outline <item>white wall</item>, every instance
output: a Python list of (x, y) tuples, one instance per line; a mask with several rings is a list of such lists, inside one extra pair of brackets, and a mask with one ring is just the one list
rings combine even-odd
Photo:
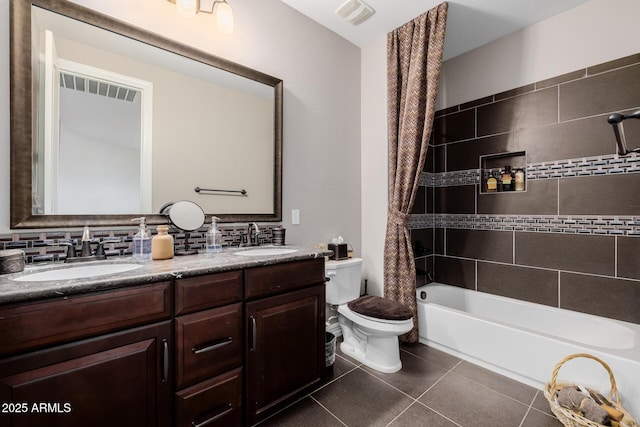
[[(448, 107), (589, 66), (640, 52), (640, 37), (638, 33), (638, 18), (640, 14), (640, 0), (593, 0), (549, 19), (445, 62), (443, 68), (438, 109)], [(380, 174), (385, 173), (387, 160), (386, 131), (379, 125), (386, 122), (386, 108), (381, 107), (381, 85), (386, 85), (386, 63), (382, 60), (386, 51), (386, 39), (381, 38), (362, 49), (362, 184), (362, 211), (364, 275), (368, 280), (370, 292), (381, 296), (383, 276), (382, 272), (383, 242), (386, 225), (387, 191)]]
[(362, 238), (363, 278), (367, 279), (368, 293), (381, 296), (383, 287), (383, 260), (388, 200), (388, 156), (387, 133), (387, 105), (386, 34), (362, 49), (361, 61), (362, 65), (361, 97), (362, 101), (362, 139), (361, 143), (362, 159)]
[[(230, 3), (234, 11), (235, 29), (233, 36), (217, 33), (212, 15), (201, 14), (192, 19), (181, 16), (170, 2), (162, 0), (76, 0), (77, 3), (156, 33), (280, 78), (284, 80), (284, 130), (283, 224), (287, 229), (287, 242), (308, 245), (329, 240), (340, 233), (360, 253), (360, 59), (358, 48), (305, 17), (277, 0), (243, 0)], [(9, 86), (8, 63), (0, 60), (0, 207), (0, 233), (9, 232)], [(0, 1), (0, 57), (9, 58), (8, 0)], [(291, 225), (291, 209), (301, 209), (301, 225)]]

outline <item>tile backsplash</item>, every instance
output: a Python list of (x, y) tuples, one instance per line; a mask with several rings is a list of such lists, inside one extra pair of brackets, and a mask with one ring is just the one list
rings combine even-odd
[[(74, 231), (48, 231), (44, 232), (32, 231), (17, 232), (10, 234), (0, 235), (0, 249), (21, 249), (25, 251), (26, 260), (28, 264), (44, 262), (52, 262), (63, 261), (66, 257), (66, 248), (59, 243), (73, 243), (79, 251), (81, 246), (82, 230)], [(104, 239), (115, 242), (105, 244), (105, 251), (108, 257), (132, 255), (132, 237), (139, 230), (137, 228), (112, 230), (95, 228), (91, 230), (91, 236), (94, 243)], [(223, 246), (237, 246), (240, 242), (241, 235), (246, 229), (246, 225), (231, 225), (219, 224), (218, 227), (222, 234)], [(208, 229), (207, 225), (189, 234), (189, 248), (204, 250), (205, 244), (205, 234)], [(272, 231), (278, 224), (261, 225), (260, 228), (263, 233), (260, 237), (262, 243), (272, 243)], [(184, 232), (170, 228), (170, 234), (174, 235), (175, 248), (180, 249), (184, 248), (186, 236)], [(152, 234), (156, 235), (155, 226), (151, 226)]]
[[(619, 156), (612, 127), (607, 122), (607, 116), (618, 111), (627, 113), (640, 109), (640, 53), (437, 111), (427, 162), (409, 226), (411, 230), (420, 284), (431, 280), (504, 296), (636, 323), (640, 323), (640, 313), (637, 309), (640, 291), (640, 154)], [(485, 194), (482, 190), (480, 156), (526, 151), (526, 191)], [(628, 148), (640, 147), (640, 120), (626, 120), (624, 125)]]

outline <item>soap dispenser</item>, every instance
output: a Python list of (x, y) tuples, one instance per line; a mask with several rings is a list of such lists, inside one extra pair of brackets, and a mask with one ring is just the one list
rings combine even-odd
[(132, 254), (133, 258), (144, 259), (149, 259), (151, 256), (151, 237), (149, 232), (146, 226), (146, 217), (133, 218), (132, 221), (139, 221), (139, 230), (133, 237), (133, 250)]
[(206, 253), (217, 253), (222, 251), (221, 234), (217, 227), (217, 223), (218, 217), (212, 216), (211, 219), (211, 225), (209, 229), (206, 234)]

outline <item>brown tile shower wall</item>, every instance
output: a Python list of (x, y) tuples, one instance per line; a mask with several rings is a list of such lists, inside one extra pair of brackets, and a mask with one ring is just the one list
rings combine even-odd
[[(410, 224), (416, 257), (419, 285), (431, 280), (485, 292), (636, 323), (640, 321), (640, 155), (617, 156), (614, 133), (606, 119), (610, 113), (636, 111), (640, 106), (640, 53), (436, 112), (432, 145)], [(515, 151), (526, 151), (527, 183), (526, 192), (484, 194), (480, 192), (480, 156)], [(627, 143), (631, 149), (640, 146), (640, 120), (626, 120), (624, 124)]]

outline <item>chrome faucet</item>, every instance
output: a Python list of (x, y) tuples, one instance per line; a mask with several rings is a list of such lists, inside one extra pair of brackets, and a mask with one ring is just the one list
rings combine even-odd
[(65, 263), (73, 263), (89, 261), (102, 260), (108, 259), (104, 249), (104, 245), (110, 243), (117, 243), (121, 240), (105, 239), (98, 242), (95, 252), (92, 251), (91, 244), (93, 242), (87, 241), (83, 241), (82, 249), (79, 257), (78, 253), (74, 244), (69, 242), (58, 242), (57, 246), (65, 246), (67, 249)]
[[(262, 234), (259, 227), (257, 223), (253, 222), (248, 224), (246, 231), (246, 246), (259, 246), (259, 235)], [(252, 234), (252, 230), (254, 231)]]

